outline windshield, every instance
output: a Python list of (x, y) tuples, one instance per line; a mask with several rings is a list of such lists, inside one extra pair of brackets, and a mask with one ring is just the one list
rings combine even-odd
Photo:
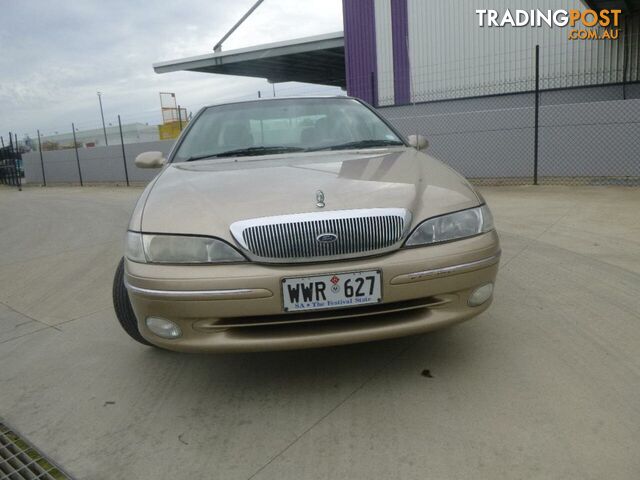
[(302, 98), (240, 103), (209, 107), (197, 117), (180, 146), (173, 160), (179, 162), (219, 156), (244, 155), (260, 155), (308, 150), (361, 148), (388, 145), (404, 145), (403, 141), (373, 112), (356, 100), (347, 98)]

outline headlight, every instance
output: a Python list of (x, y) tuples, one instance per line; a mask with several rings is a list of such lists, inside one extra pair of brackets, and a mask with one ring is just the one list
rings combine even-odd
[(146, 259), (143, 246), (142, 235), (138, 233), (128, 231), (125, 242), (125, 256), (129, 259), (136, 262), (141, 263), (146, 263)]
[(191, 236), (152, 234), (143, 234), (135, 232), (128, 232), (126, 243), (126, 257), (133, 261), (143, 263), (181, 263), (186, 264), (239, 262), (247, 260), (236, 249), (223, 241), (216, 238)]
[(483, 206), (461, 211), (432, 218), (425, 221), (416, 228), (409, 237), (405, 245), (410, 246), (424, 245), (460, 239), (472, 236), (489, 231), (494, 229), (493, 218), (491, 213), (487, 205)]

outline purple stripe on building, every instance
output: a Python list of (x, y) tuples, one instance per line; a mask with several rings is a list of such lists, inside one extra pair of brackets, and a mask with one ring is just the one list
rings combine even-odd
[(410, 71), (408, 45), (408, 13), (407, 0), (391, 0), (392, 34), (393, 59), (394, 77), (394, 99), (396, 105), (406, 104), (410, 103)]
[(348, 94), (362, 99), (377, 106), (377, 71), (375, 17), (374, 0), (343, 0), (343, 13), (347, 90)]

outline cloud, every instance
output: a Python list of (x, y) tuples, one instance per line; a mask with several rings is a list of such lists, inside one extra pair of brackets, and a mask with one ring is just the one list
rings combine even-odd
[[(0, 30), (0, 69), (3, 73), (0, 83), (0, 132), (34, 133), (37, 128), (46, 133), (69, 130), (72, 120), (80, 128), (96, 128), (100, 123), (96, 91), (102, 91), (106, 118), (109, 123), (117, 122), (117, 114), (121, 115), (124, 122), (157, 122), (160, 117), (158, 92), (163, 91), (175, 92), (179, 102), (194, 111), (203, 105), (232, 99), (256, 97), (258, 91), (271, 92), (271, 86), (261, 79), (181, 72), (158, 75), (151, 69), (154, 62), (208, 53), (216, 42), (252, 4), (254, 0), (192, 0), (188, 2), (99, 1), (59, 2), (29, 0), (9, 3), (3, 7), (3, 26)], [(266, 0), (254, 13), (223, 45), (224, 50), (342, 30), (341, 0)], [(320, 92), (323, 88), (294, 84), (276, 85), (276, 90), (296, 94)]]

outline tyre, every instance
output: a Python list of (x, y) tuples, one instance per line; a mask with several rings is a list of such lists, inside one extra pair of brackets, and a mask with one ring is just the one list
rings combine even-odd
[(112, 292), (114, 309), (119, 322), (126, 333), (133, 339), (142, 344), (152, 346), (140, 333), (138, 328), (137, 321), (130, 302), (127, 290), (124, 283), (124, 258), (122, 258), (119, 263), (115, 273)]

